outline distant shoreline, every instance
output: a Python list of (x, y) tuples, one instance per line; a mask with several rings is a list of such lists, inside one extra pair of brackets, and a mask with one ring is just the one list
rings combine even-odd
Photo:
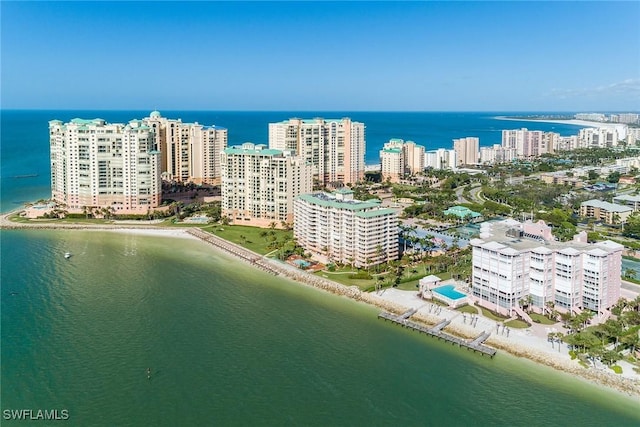
[(533, 118), (522, 118), (503, 116), (495, 116), (494, 119), (498, 120), (511, 121), (534, 122), (552, 123), (561, 124), (571, 125), (590, 128), (614, 128), (624, 126), (623, 124), (613, 123), (607, 123), (590, 121), (573, 119), (551, 119), (539, 118), (541, 119)]
[[(233, 257), (239, 261), (248, 263), (268, 273), (277, 275), (303, 285), (310, 286), (336, 295), (343, 296), (379, 309), (399, 314), (421, 303), (422, 307), (414, 316), (415, 319), (433, 326), (444, 319), (423, 311), (428, 302), (416, 298), (409, 301), (394, 297), (394, 292), (390, 289), (388, 293), (379, 294), (364, 292), (354, 287), (349, 287), (322, 277), (313, 275), (282, 262), (272, 260), (213, 234), (202, 231), (199, 227), (187, 228), (162, 227), (142, 224), (136, 227), (131, 224), (72, 224), (44, 222), (40, 223), (20, 223), (11, 221), (9, 217), (20, 211), (14, 211), (0, 215), (0, 229), (61, 229), (92, 230), (129, 233), (151, 236), (196, 239), (208, 244), (216, 250)], [(486, 343), (517, 357), (522, 357), (532, 361), (581, 378), (591, 383), (631, 396), (640, 396), (640, 381), (581, 367), (574, 361), (568, 360), (568, 355), (551, 351), (535, 337), (531, 337), (517, 340), (515, 334), (511, 339), (495, 334), (491, 335)], [(460, 324), (459, 312), (452, 312), (446, 309), (443, 316), (454, 316), (451, 320), (458, 318), (448, 329), (460, 337), (471, 338), (479, 332), (466, 324)], [(494, 321), (484, 319), (489, 323)]]

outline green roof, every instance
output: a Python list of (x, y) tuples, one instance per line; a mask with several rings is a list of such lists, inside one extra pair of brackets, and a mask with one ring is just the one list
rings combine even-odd
[(275, 156), (282, 155), (283, 151), (275, 149), (244, 149), (240, 146), (234, 146), (226, 149), (224, 151), (225, 154), (233, 155), (242, 154), (258, 155), (269, 156)]
[(382, 209), (374, 209), (365, 211), (361, 211), (354, 214), (357, 216), (367, 218), (375, 217), (379, 216), (383, 216), (392, 214), (396, 214), (396, 210), (388, 208), (384, 208)]
[(380, 206), (379, 202), (351, 200), (344, 201), (338, 200), (324, 193), (316, 193), (314, 194), (309, 194), (299, 195), (298, 198), (306, 202), (320, 206), (330, 207), (340, 209), (355, 211), (360, 211), (379, 207)]
[(463, 206), (454, 206), (442, 212), (445, 215), (454, 215), (459, 217), (460, 218), (464, 218), (470, 215), (473, 219), (482, 215), (469, 209)]

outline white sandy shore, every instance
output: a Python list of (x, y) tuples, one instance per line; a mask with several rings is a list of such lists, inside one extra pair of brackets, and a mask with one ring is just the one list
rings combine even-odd
[(612, 128), (623, 127), (623, 124), (614, 123), (610, 123), (590, 121), (572, 119), (564, 120), (542, 119), (538, 119), (514, 118), (502, 116), (496, 116), (495, 119), (508, 121), (531, 122), (540, 122), (549, 123), (564, 124), (580, 126), (594, 128)]
[(119, 233), (131, 234), (147, 236), (164, 237), (180, 238), (191, 239), (198, 239), (194, 236), (192, 234), (188, 233), (186, 229), (168, 228), (112, 228), (110, 229), (105, 229), (104, 231)]
[[(630, 365), (622, 361), (623, 375), (617, 375), (610, 369), (604, 367), (586, 369), (570, 359), (566, 347), (558, 353), (557, 343), (554, 349), (547, 340), (547, 333), (552, 331), (541, 325), (535, 324), (526, 329), (510, 329), (508, 337), (501, 327), (501, 333), (496, 333), (496, 322), (478, 315), (476, 326), (471, 326), (470, 315), (440, 307), (440, 311), (436, 314), (435, 310), (436, 306), (418, 297), (415, 291), (402, 291), (391, 288), (379, 294), (362, 292), (355, 287), (348, 287), (324, 278), (307, 273), (285, 263), (263, 257), (242, 247), (195, 228), (184, 229), (153, 227), (133, 227), (129, 224), (124, 225), (110, 224), (106, 225), (39, 223), (14, 223), (8, 220), (8, 213), (0, 216), (0, 228), (34, 228), (100, 230), (151, 236), (182, 238), (196, 238), (208, 243), (217, 250), (223, 251), (264, 271), (307, 285), (377, 307), (383, 310), (399, 314), (411, 308), (417, 308), (418, 312), (410, 319), (430, 325), (434, 325), (445, 319), (452, 319), (451, 324), (445, 328), (446, 332), (467, 338), (477, 337), (482, 331), (492, 332), (486, 344), (505, 351), (519, 357), (523, 357), (627, 394), (640, 397), (640, 375), (634, 372)], [(558, 332), (562, 331), (559, 325)]]

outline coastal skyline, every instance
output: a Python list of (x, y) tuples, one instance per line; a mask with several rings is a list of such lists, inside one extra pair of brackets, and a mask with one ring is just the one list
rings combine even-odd
[[(4, 2), (2, 10), (2, 109), (105, 109), (246, 110), (463, 111), (637, 111), (640, 99), (640, 60), (634, 52), (640, 50), (640, 31), (634, 22), (640, 11), (638, 2), (305, 2), (138, 2)], [(590, 31), (593, 22), (614, 24), (616, 31)]]

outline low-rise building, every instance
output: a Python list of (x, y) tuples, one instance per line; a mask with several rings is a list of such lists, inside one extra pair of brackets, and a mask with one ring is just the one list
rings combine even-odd
[(343, 189), (330, 193), (321, 192), (301, 195), (296, 198), (294, 204), (294, 235), (299, 245), (306, 250), (327, 260), (360, 267), (365, 267), (397, 259), (399, 248), (399, 234), (397, 210), (381, 207), (379, 200), (367, 201), (354, 200), (352, 190)]
[(459, 206), (454, 206), (447, 209), (443, 211), (444, 216), (451, 215), (455, 217), (460, 220), (464, 220), (471, 221), (476, 220), (482, 216), (481, 214), (470, 209), (466, 207), (457, 205)]
[(540, 174), (540, 180), (546, 183), (551, 184), (564, 185), (568, 185), (574, 188), (581, 188), (585, 185), (581, 179), (571, 176), (567, 176), (566, 172), (552, 172), (550, 173), (544, 173)]
[(635, 212), (640, 211), (640, 195), (621, 195), (613, 198), (613, 203), (626, 206), (631, 208)]
[(570, 242), (562, 243), (551, 239), (550, 227), (542, 222), (534, 224), (522, 224), (512, 219), (482, 227), (479, 239), (472, 239), (472, 294), (478, 304), (507, 315), (522, 312), (523, 303), (530, 300), (533, 310), (542, 313), (551, 305), (560, 312), (578, 312), (584, 309), (592, 310), (604, 316), (609, 308), (616, 303), (620, 294), (622, 256), (623, 246), (609, 240), (589, 245), (583, 235)]
[(633, 211), (631, 207), (608, 202), (596, 199), (592, 199), (581, 203), (580, 210), (580, 215), (584, 217), (595, 218), (602, 221), (607, 224), (618, 224), (626, 221)]

